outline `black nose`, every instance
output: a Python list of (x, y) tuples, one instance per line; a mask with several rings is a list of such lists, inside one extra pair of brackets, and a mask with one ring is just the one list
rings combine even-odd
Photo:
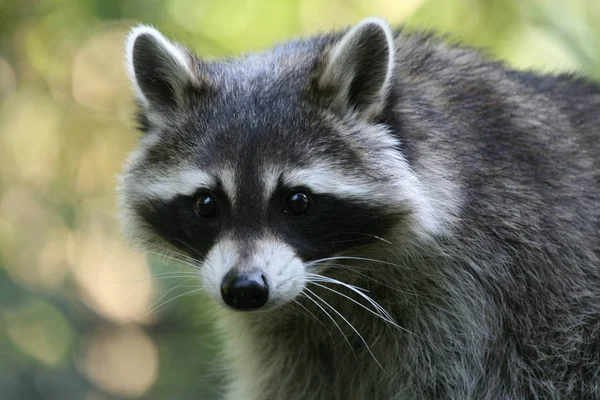
[(224, 301), (230, 307), (240, 310), (252, 310), (260, 308), (267, 302), (268, 296), (268, 285), (264, 275), (259, 272), (244, 273), (232, 270), (227, 273), (222, 282), (221, 287), (221, 294)]

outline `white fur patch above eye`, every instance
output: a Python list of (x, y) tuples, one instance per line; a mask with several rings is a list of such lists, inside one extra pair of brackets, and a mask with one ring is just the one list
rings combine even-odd
[(221, 185), (222, 183), (222, 188), (224, 192), (228, 198), (231, 205), (235, 204), (236, 198), (236, 177), (234, 169), (224, 169), (219, 174), (219, 178)]
[(393, 175), (382, 179), (340, 170), (333, 165), (322, 163), (306, 168), (286, 171), (282, 175), (284, 183), (287, 187), (306, 187), (314, 193), (332, 195), (342, 199), (356, 200), (399, 210), (404, 209), (410, 211), (411, 230), (419, 239), (428, 240), (435, 235), (442, 235), (451, 229), (461, 204), (457, 188), (449, 181), (441, 179), (434, 173), (427, 169), (413, 171), (399, 153), (389, 149), (381, 152), (382, 161), (378, 168), (388, 171), (394, 171)]
[(192, 195), (202, 188), (212, 189), (216, 184), (216, 179), (211, 175), (198, 169), (188, 168), (180, 169), (163, 173), (159, 172), (149, 173), (139, 180), (137, 177), (129, 177), (127, 183), (127, 192), (131, 193), (140, 197), (169, 201), (180, 195), (184, 195), (188, 196)]
[(390, 197), (382, 193), (381, 186), (368, 179), (362, 179), (349, 173), (345, 173), (332, 165), (321, 163), (306, 168), (290, 170), (283, 173), (283, 181), (286, 187), (295, 187), (297, 186), (306, 187), (314, 193), (321, 194), (328, 194), (336, 196), (340, 198), (348, 198), (363, 199), (367, 196), (372, 199), (379, 198), (378, 194), (383, 194), (381, 199)]

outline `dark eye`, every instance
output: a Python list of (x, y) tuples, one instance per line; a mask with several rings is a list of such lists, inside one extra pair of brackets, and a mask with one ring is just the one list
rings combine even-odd
[(198, 196), (196, 200), (195, 207), (197, 214), (203, 217), (207, 218), (211, 218), (216, 216), (218, 212), (218, 208), (216, 200), (212, 194), (205, 193)]
[(289, 193), (286, 199), (284, 207), (284, 212), (296, 216), (306, 213), (312, 204), (312, 200), (309, 194), (305, 192), (295, 191)]

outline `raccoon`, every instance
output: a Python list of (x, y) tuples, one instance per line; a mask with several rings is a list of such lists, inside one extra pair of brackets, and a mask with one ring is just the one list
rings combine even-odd
[(600, 398), (600, 86), (574, 74), (548, 76), (515, 70), (485, 59), (478, 51), (446, 42), (433, 35), (392, 28), (382, 19), (369, 18), (348, 29), (282, 43), (268, 50), (223, 60), (205, 61), (148, 26), (135, 26), (126, 41), (126, 65), (137, 103), (142, 136), (120, 177), (120, 209), (125, 231), (134, 243), (178, 257), (193, 266), (204, 289), (220, 311), (217, 320), (227, 343), (225, 355), (232, 369), (225, 399), (278, 400)]

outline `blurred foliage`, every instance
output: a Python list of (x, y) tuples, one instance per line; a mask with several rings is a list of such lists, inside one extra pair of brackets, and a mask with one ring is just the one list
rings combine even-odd
[(449, 34), (453, 39), (486, 49), (489, 55), (507, 60), (514, 67), (554, 71), (576, 70), (600, 78), (600, 2), (596, 0), (461, 0), (169, 0), (1, 0), (0, 7), (0, 397), (4, 399), (216, 399), (222, 378), (216, 357), (220, 348), (203, 295), (185, 267), (130, 250), (119, 234), (115, 205), (116, 175), (137, 137), (131, 118), (133, 107), (122, 65), (122, 43), (128, 28), (139, 22), (151, 24), (188, 45), (206, 58), (263, 48), (277, 41), (350, 24), (368, 15), (377, 15), (415, 29), (426, 28)]

